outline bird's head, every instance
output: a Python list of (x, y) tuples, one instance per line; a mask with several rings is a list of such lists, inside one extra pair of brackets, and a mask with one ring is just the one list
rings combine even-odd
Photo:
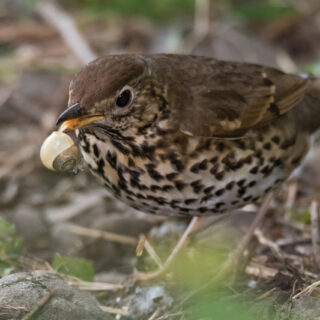
[(101, 128), (106, 131), (115, 132), (122, 134), (134, 134), (139, 130), (151, 126), (157, 122), (160, 114), (166, 107), (165, 87), (159, 76), (152, 66), (152, 62), (147, 60), (148, 58), (136, 55), (114, 55), (100, 58), (90, 63), (79, 72), (71, 82), (69, 92), (69, 106), (59, 117), (57, 121), (57, 125), (62, 125), (62, 131), (69, 131), (84, 128), (91, 130)]

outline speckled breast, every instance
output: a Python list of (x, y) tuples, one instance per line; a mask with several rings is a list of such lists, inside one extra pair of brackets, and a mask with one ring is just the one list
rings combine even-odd
[(129, 142), (113, 140), (109, 138), (103, 140), (96, 135), (82, 131), (79, 137), (82, 153), (90, 169), (113, 195), (135, 208), (144, 212), (162, 215), (203, 215), (223, 213), (256, 201), (267, 192), (275, 187), (285, 180), (302, 159), (308, 149), (308, 135), (273, 126), (264, 129), (250, 137), (232, 140), (192, 137), (184, 137), (184, 147), (182, 151), (179, 136), (174, 139), (165, 136), (154, 138), (137, 137)]

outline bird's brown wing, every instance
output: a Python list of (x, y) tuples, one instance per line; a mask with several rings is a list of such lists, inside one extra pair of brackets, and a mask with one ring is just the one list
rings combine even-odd
[(188, 57), (188, 63), (183, 63), (184, 55), (180, 60), (176, 56), (174, 66), (173, 89), (169, 98), (172, 103), (172, 118), (175, 126), (179, 126), (180, 130), (187, 134), (197, 136), (226, 137), (238, 137), (244, 135), (252, 128), (265, 126), (294, 107), (304, 96), (309, 80), (299, 76), (286, 74), (278, 70), (253, 64), (228, 62), (200, 57)]

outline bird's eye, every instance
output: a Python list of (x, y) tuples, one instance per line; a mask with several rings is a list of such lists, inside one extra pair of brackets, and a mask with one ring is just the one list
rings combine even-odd
[(116, 103), (117, 106), (122, 108), (127, 106), (131, 103), (132, 99), (132, 94), (130, 90), (128, 89), (124, 89), (117, 98)]

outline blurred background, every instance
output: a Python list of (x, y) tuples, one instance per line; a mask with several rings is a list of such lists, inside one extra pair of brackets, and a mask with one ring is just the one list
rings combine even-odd
[[(159, 244), (157, 249), (165, 256), (186, 225), (186, 221), (154, 217), (138, 212), (111, 198), (85, 170), (76, 175), (49, 172), (42, 165), (39, 158), (40, 144), (55, 127), (56, 118), (67, 105), (69, 83), (75, 73), (84, 65), (98, 56), (119, 53), (150, 53), (161, 52), (197, 54), (223, 59), (258, 63), (279, 68), (287, 72), (310, 73), (320, 76), (320, 4), (319, 0), (135, 0), (66, 0), (62, 1), (20, 0), (0, 0), (0, 219), (0, 230), (13, 241), (9, 249), (0, 235), (0, 277), (16, 271), (43, 268), (47, 262), (53, 263), (55, 255), (81, 257), (89, 261), (94, 267), (96, 280), (116, 281), (132, 271), (137, 262), (135, 251), (135, 240), (121, 243), (105, 240), (91, 234), (83, 227), (108, 231), (138, 239), (142, 233)], [(307, 269), (312, 275), (317, 269), (311, 247), (309, 205), (312, 199), (319, 199), (320, 178), (319, 157), (320, 151), (318, 146), (303, 170), (279, 192), (268, 221), (265, 225), (265, 233), (275, 243), (280, 239), (304, 239), (303, 245), (298, 241), (280, 250), (287, 250), (298, 271)], [(280, 269), (278, 256), (267, 246), (260, 241), (252, 252), (259, 264), (268, 268), (272, 275), (261, 280), (265, 291), (280, 287), (273, 282)], [(222, 236), (219, 244), (231, 241), (231, 247), (238, 241), (239, 225), (246, 224), (246, 219), (241, 218), (241, 222), (231, 222), (227, 227), (229, 236)], [(290, 297), (293, 281), (298, 278), (286, 270), (288, 289), (283, 289)], [(253, 281), (257, 281), (257, 274), (248, 271), (243, 285), (248, 290), (248, 277)], [(213, 230), (193, 241), (201, 245), (213, 234)], [(219, 304), (214, 307), (220, 312), (225, 306)], [(209, 240), (218, 247), (219, 240)], [(22, 255), (30, 259), (20, 260)]]

